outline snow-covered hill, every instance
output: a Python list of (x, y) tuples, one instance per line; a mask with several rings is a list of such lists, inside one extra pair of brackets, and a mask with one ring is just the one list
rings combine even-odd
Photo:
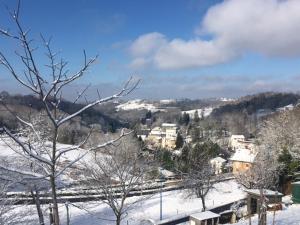
[(190, 117), (191, 118), (193, 119), (196, 111), (198, 112), (198, 115), (201, 119), (202, 113), (204, 117), (206, 117), (210, 115), (213, 110), (213, 107), (206, 107), (201, 109), (196, 109), (185, 111), (180, 112), (183, 114), (183, 113), (187, 113)]
[(116, 109), (117, 111), (122, 110), (148, 110), (154, 112), (158, 110), (157, 107), (150, 103), (148, 103), (144, 101), (139, 99), (134, 99), (136, 100), (131, 100), (117, 106), (116, 105)]

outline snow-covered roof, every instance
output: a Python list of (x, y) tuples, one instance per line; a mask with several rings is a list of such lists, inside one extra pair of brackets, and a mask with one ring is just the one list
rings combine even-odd
[(164, 169), (160, 169), (161, 176), (162, 175), (165, 177), (170, 177), (175, 175), (176, 174), (171, 171)]
[[(283, 196), (283, 194), (277, 191), (278, 192), (267, 189), (264, 189), (263, 191), (264, 195), (269, 196)], [(258, 189), (250, 189), (245, 191), (247, 192), (254, 195), (260, 196), (260, 190)]]
[(163, 123), (162, 126), (165, 127), (177, 127), (177, 125), (172, 123)]
[(192, 217), (193, 218), (201, 221), (209, 219), (216, 218), (220, 217), (220, 215), (212, 212), (210, 211), (204, 211), (206, 212), (201, 212), (193, 214), (189, 217)]
[(231, 139), (245, 139), (245, 136), (243, 135), (231, 135)]
[(178, 156), (181, 155), (182, 151), (180, 150), (175, 150), (171, 152), (173, 153), (173, 154)]
[(212, 162), (216, 161), (222, 163), (227, 161), (221, 157), (217, 157), (210, 160), (210, 162)]
[(154, 127), (151, 131), (151, 132), (154, 131), (161, 131), (161, 128), (159, 127)]
[(243, 162), (253, 163), (255, 158), (257, 154), (252, 152), (251, 150), (247, 149), (237, 149), (233, 156), (229, 159), (232, 161), (236, 161)]

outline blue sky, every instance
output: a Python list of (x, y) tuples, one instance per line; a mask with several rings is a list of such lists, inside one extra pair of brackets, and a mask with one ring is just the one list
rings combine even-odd
[[(82, 62), (82, 52), (84, 48), (90, 57), (99, 53), (100, 59), (83, 79), (72, 87), (77, 89), (86, 84), (92, 84), (89, 94), (93, 96), (97, 87), (106, 95), (113, 93), (131, 74), (142, 78), (142, 85), (131, 97), (160, 99), (167, 98), (184, 98), (233, 97), (265, 91), (298, 91), (300, 82), (300, 39), (299, 30), (300, 18), (299, 14), (300, 2), (295, 0), (280, 1), (276, 0), (251, 0), (247, 1), (231, 0), (226, 1), (206, 0), (118, 0), (71, 0), (23, 0), (21, 6), (21, 20), (24, 26), (31, 29), (31, 35), (35, 40), (35, 46), (40, 44), (39, 33), (47, 37), (53, 36), (53, 48), (62, 52), (61, 55), (70, 62), (70, 70), (75, 71)], [(6, 6), (13, 10), (17, 2), (12, 0), (0, 0), (0, 28), (15, 30), (7, 13)], [(1, 80), (0, 88), (14, 93), (23, 92), (9, 76), (5, 70), (0, 68)], [(13, 56), (14, 49), (18, 48), (16, 44), (0, 37), (0, 49), (12, 59), (16, 67), (20, 66)], [(39, 47), (37, 55), (41, 67), (45, 64), (42, 57), (43, 49)]]

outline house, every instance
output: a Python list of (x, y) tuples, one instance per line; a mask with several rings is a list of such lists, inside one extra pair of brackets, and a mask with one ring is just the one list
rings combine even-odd
[(221, 174), (224, 166), (226, 162), (226, 160), (220, 157), (217, 157), (212, 159), (211, 158), (210, 163), (213, 169), (215, 174)]
[(153, 145), (157, 147), (160, 147), (170, 149), (174, 149), (176, 146), (176, 140), (178, 132), (178, 128), (176, 124), (167, 123), (163, 123), (161, 127), (156, 127), (151, 130), (148, 136), (147, 140)]
[(257, 154), (255, 151), (248, 149), (237, 149), (236, 151), (230, 159), (230, 160), (232, 163), (232, 170), (233, 174), (236, 174), (247, 171), (252, 165)]
[(162, 140), (162, 147), (165, 148), (169, 148), (174, 149), (176, 146), (176, 141), (178, 130), (178, 128), (176, 124), (168, 123), (163, 123), (162, 125), (162, 129), (165, 134), (165, 136)]
[(150, 129), (142, 129), (137, 132), (137, 137), (142, 139), (144, 142), (148, 136), (150, 132)]
[(190, 225), (218, 225), (219, 223), (219, 219), (220, 215), (212, 212), (210, 211), (203, 211), (205, 212), (201, 212), (190, 215)]
[(231, 135), (229, 142), (229, 147), (234, 150), (238, 148), (240, 148), (240, 143), (241, 141), (245, 141), (245, 136), (243, 135)]
[(164, 135), (165, 135), (160, 127), (154, 127), (150, 132), (147, 138), (148, 143), (149, 142), (156, 147), (160, 147), (162, 143), (162, 139)]
[(244, 136), (245, 135), (231, 135), (229, 142), (229, 149), (230, 147), (232, 151), (235, 151), (237, 149), (249, 149), (254, 151), (255, 149), (255, 147), (254, 140), (248, 139), (247, 141)]
[[(261, 193), (259, 189), (248, 189), (250, 190), (246, 190), (247, 194), (247, 207), (248, 215), (259, 213), (261, 206)], [(267, 208), (271, 210), (281, 208), (281, 206), (282, 198), (283, 194), (279, 192), (266, 189), (263, 189), (263, 196), (266, 198)], [(275, 207), (278, 206), (280, 207)]]

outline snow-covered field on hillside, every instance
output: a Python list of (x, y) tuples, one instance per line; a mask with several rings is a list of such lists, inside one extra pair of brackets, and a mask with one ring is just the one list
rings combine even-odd
[(196, 109), (185, 111), (180, 112), (183, 114), (183, 113), (187, 113), (190, 117), (191, 118), (193, 119), (196, 111), (197, 111), (199, 117), (200, 117), (201, 119), (202, 113), (204, 117), (206, 117), (210, 115), (213, 110), (213, 107), (206, 107), (202, 109)]
[(138, 99), (134, 100), (131, 100), (122, 104), (116, 106), (116, 110), (142, 110), (144, 109), (149, 111), (156, 112), (158, 110), (157, 107), (150, 103), (146, 103), (145, 101)]

